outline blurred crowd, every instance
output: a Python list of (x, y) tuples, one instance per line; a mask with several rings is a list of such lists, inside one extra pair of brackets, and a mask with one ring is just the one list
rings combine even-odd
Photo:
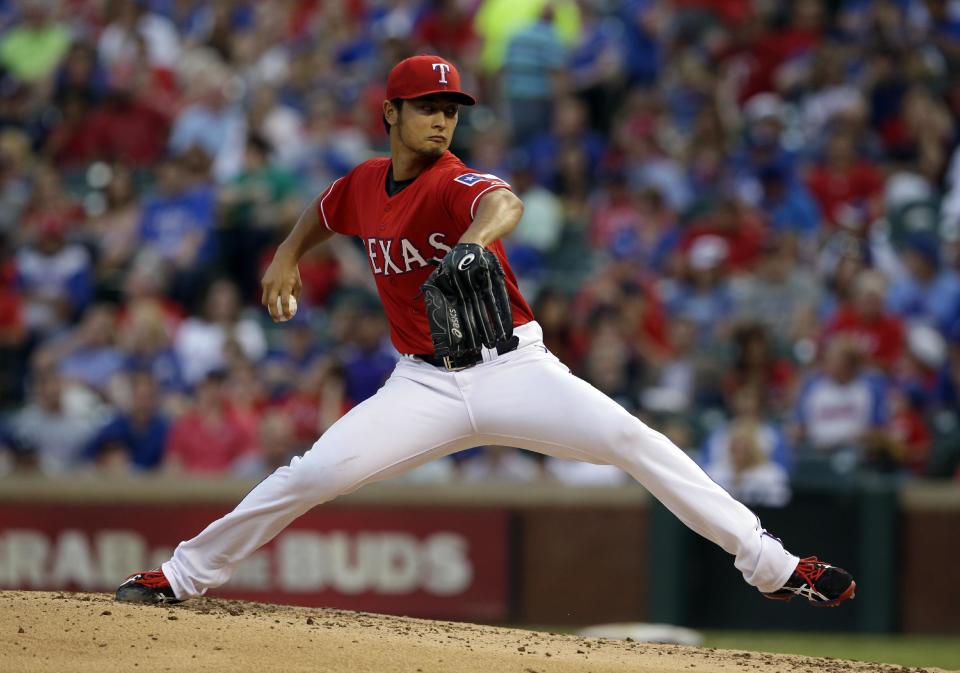
[[(838, 481), (863, 470), (915, 477), (955, 477), (960, 459), (960, 151), (960, 0), (271, 0), (0, 0), (0, 470), (179, 472), (262, 476), (304, 450), (338, 417), (377, 391), (397, 360), (360, 245), (340, 236), (303, 259), (304, 297), (296, 319), (276, 327), (259, 306), (259, 275), (303, 207), (332, 180), (387, 147), (380, 114), (386, 72), (402, 57), (429, 51), (452, 60), (482, 104), (462, 111), (453, 150), (476, 169), (506, 178), (527, 205), (523, 220), (506, 244), (551, 349), (578, 374), (687, 449), (719, 483), (750, 503), (776, 505), (787, 501), (791, 483)], [(553, 461), (504, 447), (485, 447), (429, 465), (409, 479), (555, 479), (576, 484), (626, 481), (619, 470)]]

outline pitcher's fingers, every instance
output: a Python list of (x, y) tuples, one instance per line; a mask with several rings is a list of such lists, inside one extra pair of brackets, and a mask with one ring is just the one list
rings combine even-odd
[(290, 299), (292, 295), (290, 288), (285, 287), (281, 289), (279, 296), (279, 312), (281, 317), (285, 320), (289, 320), (292, 316), (290, 309)]
[(279, 295), (279, 291), (275, 285), (265, 288), (265, 306), (269, 314), (274, 321), (277, 321), (279, 314), (277, 310), (277, 299)]

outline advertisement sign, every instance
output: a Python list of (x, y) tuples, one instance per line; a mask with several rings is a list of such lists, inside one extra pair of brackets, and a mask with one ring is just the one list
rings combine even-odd
[[(499, 620), (507, 615), (507, 513), (502, 510), (448, 509), (407, 507), (320, 507), (301, 517), (277, 537), (238, 566), (229, 584), (210, 592), (211, 596), (310, 606), (322, 606), (423, 617), (482, 620)], [(2, 503), (0, 507), (0, 588), (17, 589), (112, 591), (123, 578), (136, 571), (153, 568), (169, 558), (178, 541), (192, 537), (227, 510), (220, 506), (143, 504), (111, 506)]]

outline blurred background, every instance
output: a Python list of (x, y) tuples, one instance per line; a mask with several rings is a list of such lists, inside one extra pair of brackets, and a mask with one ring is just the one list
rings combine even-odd
[[(956, 0), (358, 0), (0, 0), (0, 528), (0, 585), (106, 589), (228, 508), (254, 482), (308, 448), (339, 416), (378, 390), (397, 360), (361, 246), (342, 237), (311, 252), (300, 264), (305, 290), (296, 319), (276, 327), (259, 305), (259, 275), (305, 205), (331, 181), (388, 146), (380, 115), (386, 73), (401, 58), (427, 51), (451, 59), (482, 104), (462, 111), (453, 150), (473, 168), (506, 178), (527, 205), (523, 221), (505, 244), (552, 351), (574, 371), (673, 439), (801, 555), (816, 552), (858, 574), (858, 607), (825, 616), (767, 606), (742, 586), (724, 556), (687, 532), (617, 469), (547, 459), (506, 447), (485, 447), (441, 460), (306, 522), (298, 537), (283, 536), (236, 581), (236, 595), (495, 621), (577, 625), (601, 619), (649, 619), (713, 628), (788, 628), (959, 633), (960, 391), (960, 3)], [(398, 568), (422, 580), (409, 600), (384, 578)], [(344, 578), (303, 575), (310, 560), (343, 564)], [(394, 513), (391, 534), (410, 543), (406, 552), (376, 537), (389, 527), (378, 513)], [(360, 566), (374, 579), (362, 587), (343, 579)]]

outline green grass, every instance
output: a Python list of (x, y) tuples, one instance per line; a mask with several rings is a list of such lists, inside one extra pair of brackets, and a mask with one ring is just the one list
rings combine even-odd
[(917, 667), (931, 666), (952, 670), (960, 670), (960, 637), (951, 636), (878, 635), (734, 631), (705, 631), (705, 646), (710, 647), (795, 654), (886, 663)]

